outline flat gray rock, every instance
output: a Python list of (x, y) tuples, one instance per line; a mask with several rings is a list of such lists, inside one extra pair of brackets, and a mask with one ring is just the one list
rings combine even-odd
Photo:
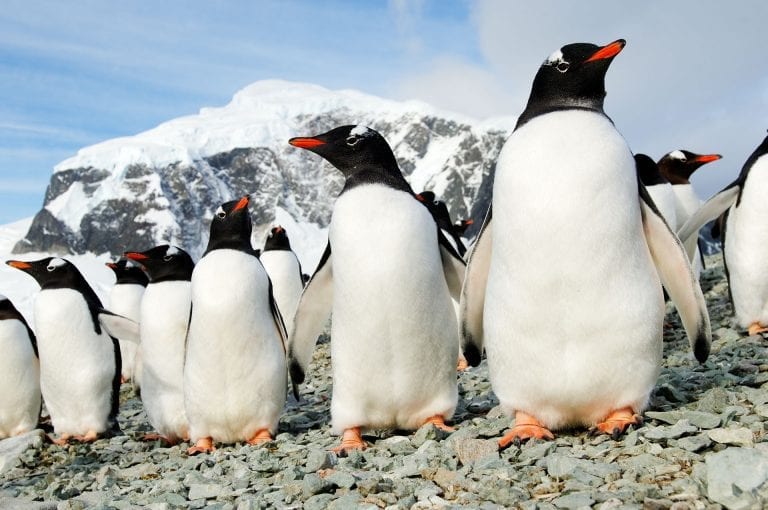
[(748, 509), (765, 507), (768, 502), (768, 455), (754, 449), (744, 448), (731, 448), (706, 456), (706, 472), (707, 496), (712, 500), (734, 510)]
[(29, 448), (33, 448), (38, 449), (42, 447), (44, 438), (44, 432), (38, 428), (24, 434), (0, 440), (0, 475), (8, 471), (16, 465), (21, 455)]

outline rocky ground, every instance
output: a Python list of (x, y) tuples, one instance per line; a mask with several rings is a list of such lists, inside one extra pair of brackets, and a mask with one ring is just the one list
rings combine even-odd
[(220, 447), (214, 454), (187, 457), (185, 444), (169, 448), (138, 440), (150, 428), (139, 401), (127, 386), (121, 394), (120, 424), (126, 435), (62, 448), (43, 440), (42, 431), (0, 442), (0, 508), (203, 508), (238, 509), (266, 508), (347, 509), (358, 508), (550, 508), (655, 509), (761, 508), (768, 506), (768, 354), (765, 337), (747, 335), (733, 326), (721, 261), (714, 255), (701, 279), (711, 313), (714, 336), (712, 354), (703, 366), (694, 361), (676, 314), (670, 307), (665, 330), (665, 363), (644, 425), (615, 441), (606, 436), (590, 437), (583, 429), (559, 434), (555, 441), (535, 441), (498, 452), (496, 440), (511, 423), (500, 413), (488, 381), (485, 364), (460, 374), (460, 404), (453, 422), (458, 431), (448, 434), (426, 426), (413, 433), (382, 432), (366, 436), (371, 448), (340, 459), (328, 451), (339, 439), (329, 434), (330, 375), (327, 342), (318, 346), (300, 404), (291, 399), (274, 441), (260, 447), (237, 445)]

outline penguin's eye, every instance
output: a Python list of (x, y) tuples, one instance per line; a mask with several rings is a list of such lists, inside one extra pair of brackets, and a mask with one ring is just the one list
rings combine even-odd
[(570, 65), (568, 62), (562, 61), (558, 63), (557, 62), (556, 68), (560, 73), (564, 73), (568, 71)]
[(223, 219), (226, 217), (226, 213), (224, 211), (220, 211), (216, 213), (217, 218), (222, 219)]
[(52, 265), (48, 265), (46, 268), (48, 272), (53, 272), (56, 268), (57, 266)]
[(172, 256), (170, 255), (165, 255), (163, 258), (164, 261), (167, 262), (171, 260), (172, 258)]
[(360, 140), (360, 138), (356, 136), (348, 136), (346, 140), (346, 144), (351, 147), (354, 147)]

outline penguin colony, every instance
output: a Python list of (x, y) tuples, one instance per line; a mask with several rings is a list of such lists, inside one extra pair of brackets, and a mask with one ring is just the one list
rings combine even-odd
[(109, 265), (117, 275), (108, 311), (73, 263), (55, 256), (36, 261), (9, 260), (6, 264), (27, 273), (40, 284), (31, 328), (9, 300), (0, 295), (0, 439), (37, 427), (43, 401), (50, 416), (55, 442), (90, 441), (119, 432), (116, 420), (120, 381), (133, 380), (156, 434), (146, 436), (172, 444), (189, 441), (189, 455), (216, 450), (216, 443), (263, 443), (273, 438), (286, 401), (289, 377), (297, 399), (317, 340), (331, 315), (332, 430), (341, 437), (336, 454), (367, 448), (361, 432), (381, 428), (413, 430), (428, 423), (447, 431), (457, 402), (457, 370), (487, 358), (492, 386), (513, 426), (497, 441), (502, 448), (531, 438), (552, 439), (557, 431), (578, 426), (616, 437), (640, 423), (661, 367), (665, 290), (678, 310), (696, 360), (706, 361), (711, 341), (709, 318), (698, 280), (697, 231), (717, 217), (736, 320), (752, 335), (768, 332), (768, 137), (749, 157), (737, 179), (703, 204), (689, 185), (694, 170), (721, 157), (675, 149), (657, 160), (633, 152), (603, 109), (605, 74), (626, 43), (619, 39), (607, 45), (569, 44), (549, 55), (535, 75), (528, 103), (498, 157), (492, 203), (470, 249), (462, 235), (472, 220), (452, 222), (444, 204), (429, 190), (416, 194), (402, 174), (390, 146), (378, 132), (361, 125), (340, 126), (323, 134), (291, 138), (289, 144), (325, 159), (343, 175), (345, 182), (334, 206), (325, 252), (308, 282), (283, 228), (275, 225), (261, 251), (252, 247), (249, 195), (223, 204), (213, 214), (208, 248), (197, 265), (183, 249), (167, 244), (140, 251), (126, 250), (122, 259)]

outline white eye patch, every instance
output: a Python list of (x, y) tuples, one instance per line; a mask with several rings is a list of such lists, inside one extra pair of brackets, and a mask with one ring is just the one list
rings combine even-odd
[(371, 129), (366, 126), (362, 125), (356, 125), (350, 132), (350, 136), (365, 136), (370, 130)]
[(172, 256), (177, 255), (179, 254), (179, 250), (175, 246), (171, 246), (167, 249), (166, 254), (166, 256)]
[(680, 150), (676, 150), (670, 153), (669, 152), (669, 157), (673, 159), (684, 160), (686, 159), (685, 155)]

